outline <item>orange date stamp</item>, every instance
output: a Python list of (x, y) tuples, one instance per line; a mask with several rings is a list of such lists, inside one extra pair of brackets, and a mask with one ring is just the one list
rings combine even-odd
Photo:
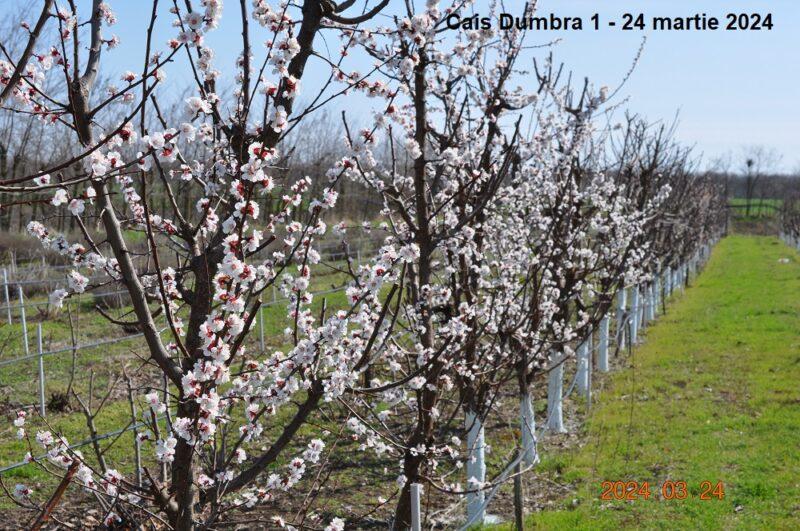
[(602, 481), (600, 499), (609, 501), (616, 500), (648, 500), (652, 497), (665, 500), (678, 500), (697, 499), (705, 501), (722, 500), (725, 495), (724, 484), (721, 482), (701, 481), (697, 489), (693, 489), (684, 481), (676, 481), (668, 480), (660, 484), (651, 486), (650, 482), (624, 481)]

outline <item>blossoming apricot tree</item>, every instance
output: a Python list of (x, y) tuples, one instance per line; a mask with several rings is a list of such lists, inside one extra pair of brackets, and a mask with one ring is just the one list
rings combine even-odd
[[(123, 43), (104, 32), (117, 21), (109, 3), (92, 0), (90, 12), (80, 12), (75, 2), (46, 1), (21, 58), (0, 62), (0, 87), (12, 113), (31, 114), (76, 141), (73, 153), (36, 172), (0, 181), (0, 191), (49, 205), (73, 218), (79, 230), (72, 242), (39, 219), (28, 223), (28, 232), (72, 263), (65, 285), (49, 295), (53, 305), (107, 282), (121, 283), (130, 296), (135, 321), (107, 318), (116, 325), (135, 325), (143, 334), (150, 362), (163, 376), (166, 386), (151, 385), (141, 393), (153, 456), (163, 469), (138, 482), (72, 448), (63, 436), (49, 431), (27, 434), (25, 411), (13, 421), (31, 450), (27, 458), (96, 495), (108, 524), (159, 521), (177, 530), (214, 526), (236, 510), (275, 500), (301, 485), (312, 466), (322, 471), (333, 434), (323, 429), (307, 440), (321, 407), (336, 407), (350, 436), (362, 449), (399, 460), (397, 497), (392, 526), (402, 530), (411, 524), (411, 484), (420, 484), (467, 501), (470, 521), (481, 520), (491, 482), (487, 481), (485, 424), (509, 387), (521, 406), (521, 455), (530, 467), (537, 461), (532, 392), (536, 376), (562, 366), (611, 310), (615, 293), (648, 279), (656, 262), (685, 259), (693, 251), (692, 230), (716, 230), (712, 189), (660, 161), (643, 171), (639, 157), (608, 152), (614, 133), (595, 126), (592, 118), (607, 99), (607, 89), (561, 87), (552, 65), (531, 84), (524, 30), (443, 32), (446, 15), (469, 4), (458, 0), (443, 8), (434, 0), (391, 13), (388, 0), (366, 2), (356, 15), (355, 1), (306, 0), (301, 4), (241, 0), (234, 8), (242, 39), (233, 79), (223, 76), (207, 37), (222, 23), (223, 1), (151, 3), (142, 70), (122, 73), (119, 88), (100, 80), (101, 61)], [(303, 131), (304, 119), (340, 96), (358, 93), (374, 101), (372, 120), (356, 131), (345, 112), (342, 154), (324, 175), (289, 179), (282, 172), (293, 163), (282, 143), (292, 131)], [(356, 263), (348, 249), (347, 222), (332, 223), (341, 183), (359, 182), (382, 202), (378, 229), (384, 236), (375, 255)], [(344, 264), (334, 266), (349, 278), (343, 307), (313, 306), (312, 276), (324, 260), (319, 244), (331, 231), (345, 252)], [(255, 353), (249, 341), (267, 289), (279, 288), (286, 297), (284, 348)], [(180, 119), (165, 112), (167, 70), (180, 61), (193, 86)], [(298, 102), (306, 68), (312, 58), (327, 71), (318, 92), (305, 105)], [(169, 10), (176, 34), (161, 46), (155, 36), (156, 19)], [(344, 61), (358, 53), (375, 61), (369, 73), (348, 72)], [(337, 54), (327, 57), (314, 48), (321, 34), (341, 40)], [(26, 486), (15, 492), (19, 504), (44, 514)], [(143, 234), (147, 252), (136, 254), (131, 234)], [(63, 89), (45, 91), (46, 79), (62, 79)], [(301, 525), (310, 508), (304, 503), (291, 525)], [(326, 180), (320, 194), (311, 193), (312, 180)], [(268, 38), (259, 51), (252, 44), (261, 33)], [(46, 459), (35, 459), (37, 445), (46, 449)], [(336, 517), (326, 529), (344, 528)], [(453, 478), (466, 463), (466, 477)]]

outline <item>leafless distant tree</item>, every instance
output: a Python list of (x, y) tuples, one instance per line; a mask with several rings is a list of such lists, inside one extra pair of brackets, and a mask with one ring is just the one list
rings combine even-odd
[(745, 208), (745, 216), (750, 217), (752, 203), (755, 198), (761, 182), (764, 176), (772, 171), (780, 161), (781, 157), (776, 150), (758, 145), (745, 147), (741, 155), (741, 174), (744, 180), (745, 196), (746, 203)]

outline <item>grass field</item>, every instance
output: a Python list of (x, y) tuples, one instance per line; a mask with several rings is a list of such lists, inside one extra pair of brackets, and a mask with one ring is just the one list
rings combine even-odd
[[(800, 527), (800, 407), (800, 256), (771, 237), (732, 236), (719, 243), (706, 269), (689, 290), (670, 301), (668, 313), (646, 331), (643, 344), (619, 364), (628, 367), (598, 379), (596, 398), (577, 439), (581, 445), (559, 450), (545, 440), (542, 462), (526, 480), (529, 494), (538, 486), (558, 491), (556, 506), (529, 516), (526, 529), (698, 528), (703, 529), (795, 529)], [(600, 500), (602, 480), (650, 482), (651, 498), (632, 501)], [(386, 480), (379, 476), (366, 488), (363, 476), (380, 470), (385, 463), (363, 463), (352, 469), (343, 468), (339, 482), (354, 500)], [(4, 372), (0, 382), (15, 400), (34, 399), (36, 392), (29, 367)], [(119, 361), (136, 359), (130, 354), (131, 345), (81, 353), (80, 368), (101, 368), (112, 357)], [(124, 426), (130, 417), (126, 400), (116, 400), (96, 419), (100, 433)], [(52, 423), (74, 442), (87, 435), (82, 414), (74, 412), (53, 416)], [(25, 451), (23, 443), (14, 439), (9, 420), (0, 430), (0, 464), (17, 461)], [(280, 347), (285, 308), (280, 303), (265, 313), (265, 336), (267, 345)], [(32, 483), (41, 493), (53, 488), (53, 480), (30, 465), (6, 474), (9, 482), (20, 480)], [(132, 435), (127, 433), (107, 454), (117, 468), (129, 473), (134, 466), (129, 457)], [(513, 432), (494, 432), (490, 465), (498, 468), (514, 440)], [(107, 327), (86, 307), (81, 317), (83, 339), (98, 338)], [(661, 500), (661, 486), (666, 480), (686, 482), (692, 499)], [(48, 359), (46, 366), (56, 388), (69, 367), (68, 356)], [(724, 483), (724, 499), (699, 500), (702, 481)], [(69, 338), (64, 323), (47, 321), (48, 336), (55, 344)], [(341, 305), (342, 293), (327, 295), (329, 305)], [(586, 410), (581, 402), (570, 415), (583, 419)], [(545, 402), (537, 399), (537, 415), (542, 419)], [(342, 279), (327, 277), (321, 290)], [(1, 500), (0, 511), (11, 509), (6, 500)]]
[[(527, 520), (525, 529), (800, 529), (800, 311), (800, 262), (797, 254), (772, 237), (731, 236), (718, 245), (705, 271), (646, 334), (642, 346), (636, 349), (626, 369), (610, 376), (585, 424), (581, 447), (544, 455), (535, 484), (557, 483), (571, 491), (555, 509), (534, 513)], [(649, 481), (651, 498), (631, 501), (601, 500), (601, 481)], [(686, 482), (689, 496), (683, 500), (663, 500), (660, 488), (666, 480)], [(700, 500), (702, 481), (724, 484), (724, 499)]]
[[(764, 199), (755, 198), (750, 201), (749, 219), (772, 218), (777, 217), (783, 204), (781, 199), (766, 198)], [(742, 218), (747, 218), (746, 214), (747, 200), (744, 198), (730, 198), (728, 202), (732, 209), (735, 217)]]
[[(154, 372), (142, 368), (142, 360), (146, 359), (146, 348), (139, 336), (130, 340), (94, 348), (79, 349), (76, 359), (75, 389), (86, 399), (89, 385), (88, 372), (95, 372), (95, 405), (101, 400), (109, 383), (117, 376), (124, 365), (133, 376), (135, 386), (159, 381), (153, 378)], [(17, 439), (11, 421), (18, 409), (38, 401), (38, 378), (36, 370), (36, 359), (25, 362), (0, 367), (0, 408), (6, 421), (0, 425), (0, 467), (21, 461), (27, 449), (26, 441)], [(117, 326), (111, 325), (93, 309), (93, 302), (90, 295), (73, 306), (73, 318), (77, 333), (77, 344), (83, 344), (126, 335)], [(29, 433), (33, 434), (38, 429), (54, 429), (73, 443), (89, 438), (85, 417), (73, 399), (71, 411), (66, 413), (49, 411), (46, 426), (32, 411), (27, 424)], [(125, 391), (125, 384), (120, 381), (112, 397), (95, 420), (98, 433), (112, 432), (126, 427), (130, 421), (130, 410)], [(262, 309), (264, 326), (264, 341), (267, 349), (285, 347), (286, 301), (280, 300)], [(46, 395), (48, 400), (53, 393), (63, 393), (67, 387), (72, 365), (71, 352), (66, 352), (45, 357)], [(58, 316), (42, 320), (44, 350), (70, 345), (70, 331), (66, 312), (61, 312)], [(0, 324), (0, 362), (22, 356), (22, 327), (14, 313), (14, 324)], [(130, 449), (133, 443), (133, 433), (129, 431), (119, 439), (106, 454), (123, 473), (134, 469)], [(3, 477), (40, 482), (45, 490), (54, 486), (55, 480), (36, 466), (28, 465), (4, 473)], [(329, 308), (336, 309), (345, 305), (346, 297), (343, 290), (316, 296), (311, 308), (318, 313), (324, 298)], [(316, 276), (312, 290), (320, 292), (341, 286), (344, 281), (344, 275), (337, 273)], [(29, 312), (28, 332), (30, 348), (35, 353), (35, 327), (40, 318)], [(248, 338), (248, 351), (259, 351), (259, 330), (255, 330)], [(129, 312), (129, 307), (113, 312), (117, 318)], [(90, 447), (86, 445), (83, 450), (90, 462), (93, 458)], [(0, 509), (9, 507), (8, 500), (0, 496)], [(111, 442), (111, 438), (103, 442), (103, 447)]]

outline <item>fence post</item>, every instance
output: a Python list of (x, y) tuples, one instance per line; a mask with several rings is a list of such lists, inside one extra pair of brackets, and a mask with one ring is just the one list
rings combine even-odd
[(260, 348), (261, 354), (265, 352), (264, 324), (263, 307), (259, 306), (259, 334)]
[(141, 487), (143, 482), (142, 475), (141, 445), (138, 430), (134, 430), (133, 437), (134, 435), (134, 446), (136, 473), (136, 477), (137, 485)]
[(43, 360), (42, 328), (41, 323), (37, 323), (37, 345), (38, 361), (39, 383), (39, 390), (40, 412), (43, 419), (46, 415), (45, 392), (45, 380)]
[[(483, 488), (486, 473), (484, 431), (483, 423), (479, 416), (472, 411), (466, 410), (465, 420), (467, 433), (467, 459), (466, 470), (468, 490), (480, 489), (475, 492), (468, 492), (467, 497), (467, 521), (478, 524), (483, 522), (485, 515), (485, 510), (483, 506), (485, 501), (485, 494)], [(477, 483), (470, 482), (474, 478)]]
[(609, 318), (606, 314), (600, 321), (598, 353), (598, 369), (602, 372), (609, 372), (608, 354), (609, 332)]
[(631, 346), (635, 345), (637, 342), (639, 319), (640, 295), (638, 286), (634, 286), (632, 293), (631, 308), (630, 331), (630, 340)]
[(138, 418), (136, 404), (133, 395), (133, 391), (130, 378), (126, 372), (124, 372), (126, 383), (131, 416), (131, 418), (134, 442), (134, 456), (136, 469), (135, 473), (137, 485), (140, 487), (142, 486), (142, 471), (141, 448), (141, 442), (139, 436), (138, 424), (137, 419)]
[(587, 372), (587, 386), (586, 395), (587, 405), (591, 406), (591, 400), (592, 378), (594, 367), (595, 350), (594, 335), (594, 329), (590, 329), (588, 338), (587, 339), (586, 362)]
[(411, 531), (421, 531), (421, 512), (420, 503), (421, 485), (416, 483), (411, 485), (410, 489), (411, 505)]
[(12, 315), (9, 290), (7, 269), (5, 267), (3, 270), (3, 277), (4, 289), (5, 303), (7, 312), (7, 316), (8, 324), (12, 324)]
[(29, 355), (29, 346), (27, 334), (27, 325), (25, 312), (23, 292), (21, 286), (18, 286), (18, 292), (20, 312), (20, 317), (22, 326), (23, 336), (23, 343), (25, 355)]
[(550, 370), (548, 381), (548, 406), (547, 427), (549, 431), (557, 433), (565, 433), (563, 422), (562, 402), (563, 386), (563, 363), (559, 363), (558, 365)]

